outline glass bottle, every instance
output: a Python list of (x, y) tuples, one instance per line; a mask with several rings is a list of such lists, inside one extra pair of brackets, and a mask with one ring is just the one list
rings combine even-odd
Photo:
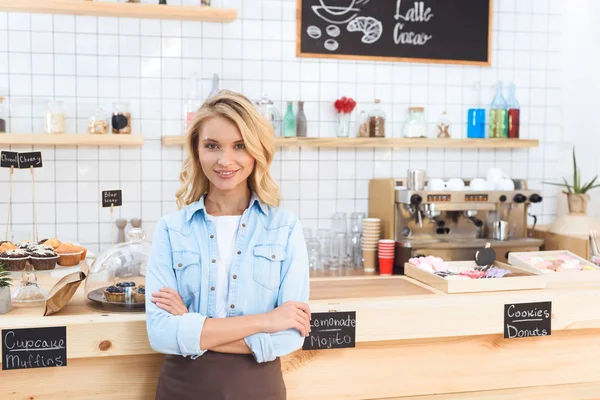
[(129, 103), (125, 102), (121, 102), (117, 103), (113, 103), (113, 112), (111, 120), (112, 126), (112, 134), (131, 134), (131, 115), (130, 110)]
[(376, 99), (373, 107), (369, 114), (369, 137), (385, 137), (385, 112), (380, 108), (380, 99)]
[(44, 132), (53, 134), (58, 133), (64, 133), (65, 129), (65, 122), (64, 103), (61, 101), (56, 101), (52, 100), (47, 103), (44, 119)]
[(520, 106), (516, 98), (515, 92), (516, 88), (514, 83), (509, 83), (509, 94), (507, 99), (508, 119), (508, 138), (519, 138), (520, 128)]
[(276, 136), (281, 136), (281, 114), (275, 106), (273, 102), (264, 94), (263, 94), (261, 99), (256, 102), (255, 103), (259, 111), (271, 124), (274, 130)]
[(424, 107), (409, 107), (406, 119), (404, 126), (404, 132), (403, 136), (407, 138), (420, 138), (427, 137), (427, 126), (424, 111)]
[(189, 127), (191, 121), (202, 104), (202, 102), (200, 99), (200, 92), (198, 88), (198, 77), (196, 73), (192, 73), (189, 79), (188, 84), (188, 91), (186, 97), (184, 108), (185, 128), (185, 133)]
[(210, 98), (218, 93), (220, 89), (219, 88), (220, 85), (219, 80), (219, 75), (216, 73), (213, 74), (212, 83), (212, 87), (208, 97)]
[(469, 102), (476, 105), (468, 110), (467, 123), (467, 137), (481, 139), (486, 137), (486, 110), (481, 105), (481, 85), (478, 80), (473, 86), (473, 90), (471, 92), (471, 97)]
[(357, 129), (356, 136), (359, 137), (369, 137), (369, 120), (367, 114), (365, 110), (361, 110), (359, 114), (357, 125)]
[(88, 134), (107, 134), (109, 130), (109, 125), (107, 115), (101, 107), (97, 107), (91, 115), (88, 120)]
[(293, 112), (293, 105), (291, 101), (287, 101), (287, 108), (286, 113), (283, 120), (283, 137), (296, 137), (296, 120), (295, 116)]
[(298, 105), (298, 109), (296, 117), (296, 128), (297, 134), (295, 134), (299, 137), (307, 137), (307, 121), (306, 116), (304, 112), (304, 102), (299, 100)]
[(451, 136), (449, 131), (450, 125), (450, 120), (446, 112), (447, 111), (443, 111), (439, 118), (437, 127), (438, 129), (438, 133), (437, 137), (440, 138), (450, 138)]
[(5, 106), (4, 103), (4, 97), (0, 96), (0, 133), (6, 133), (6, 119), (7, 119)]
[(490, 131), (489, 138), (506, 138), (508, 133), (507, 108), (507, 104), (502, 94), (502, 84), (500, 81), (497, 86), (496, 93), (490, 108)]

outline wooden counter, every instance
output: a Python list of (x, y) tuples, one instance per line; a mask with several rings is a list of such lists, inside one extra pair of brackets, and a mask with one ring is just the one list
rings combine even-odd
[[(341, 311), (355, 310), (357, 314), (357, 348), (320, 351), (299, 351), (284, 358), (282, 366), (290, 400), (316, 400), (417, 399), (421, 400), (480, 399), (591, 399), (600, 395), (600, 367), (593, 356), (600, 348), (600, 288), (525, 291), (448, 295), (426, 288), (406, 277), (341, 277), (316, 278), (311, 281), (311, 308), (314, 312), (334, 310)], [(162, 356), (153, 352), (148, 343), (143, 314), (96, 312), (86, 308), (81, 289), (70, 304), (57, 315), (44, 318), (40, 307), (18, 308), (0, 318), (0, 328), (67, 326), (68, 367), (0, 371), (0, 399), (120, 399), (153, 399)], [(552, 336), (538, 338), (502, 339), (504, 304), (552, 300)]]

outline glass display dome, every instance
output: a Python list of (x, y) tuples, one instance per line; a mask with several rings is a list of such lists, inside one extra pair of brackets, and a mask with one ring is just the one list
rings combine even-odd
[(90, 267), (85, 286), (85, 293), (88, 300), (87, 305), (100, 311), (145, 311), (145, 273), (151, 247), (150, 242), (144, 240), (145, 234), (141, 228), (132, 228), (128, 234), (129, 240), (112, 247), (100, 255)]

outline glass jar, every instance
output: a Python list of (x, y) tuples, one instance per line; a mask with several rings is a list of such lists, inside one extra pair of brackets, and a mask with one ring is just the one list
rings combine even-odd
[(404, 132), (403, 136), (407, 138), (422, 138), (427, 137), (427, 126), (424, 111), (424, 107), (409, 107), (406, 120), (404, 127)]
[(112, 126), (112, 134), (131, 134), (131, 116), (129, 103), (125, 102), (121, 102), (119, 103), (113, 103), (113, 111), (111, 120)]
[(151, 249), (151, 244), (145, 240), (145, 235), (143, 230), (139, 228), (132, 228), (128, 234), (129, 240), (114, 246), (100, 255), (91, 266), (85, 284), (86, 304), (89, 308), (100, 311), (136, 311), (143, 312), (145, 308), (145, 280), (147, 263)]
[(4, 104), (4, 97), (0, 96), (0, 133), (6, 133), (6, 110)]
[(47, 105), (44, 116), (44, 132), (54, 134), (60, 133), (64, 133), (65, 129), (65, 117), (64, 104), (62, 101), (58, 101), (52, 100), (47, 103)]
[(262, 98), (254, 103), (259, 111), (271, 124), (275, 132), (275, 136), (281, 136), (281, 114), (275, 106), (273, 102), (264, 94), (263, 94)]
[(101, 107), (97, 107), (88, 120), (88, 134), (107, 134), (109, 130), (109, 124), (108, 120), (107, 115)]
[(373, 107), (369, 114), (369, 137), (385, 137), (385, 119), (386, 117), (384, 112), (381, 108), (379, 99), (376, 99)]
[(359, 115), (357, 123), (356, 134), (357, 137), (369, 137), (369, 119), (365, 110), (361, 110), (359, 114)]

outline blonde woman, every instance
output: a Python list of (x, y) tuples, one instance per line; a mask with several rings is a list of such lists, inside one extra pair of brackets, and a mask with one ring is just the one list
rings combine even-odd
[(161, 218), (154, 234), (152, 254), (147, 269), (146, 288), (147, 292), (146, 311), (148, 336), (153, 350), (166, 354), (159, 378), (156, 400), (208, 399), (213, 400), (282, 400), (287, 397), (278, 358), (300, 348), (310, 330), (309, 287), (307, 253), (300, 223), (294, 215), (278, 207), (280, 200), (278, 187), (268, 172), (274, 153), (274, 134), (270, 125), (244, 95), (222, 90), (199, 108), (188, 133), (186, 145), (189, 156), (180, 175), (182, 185), (176, 194), (180, 211)]

